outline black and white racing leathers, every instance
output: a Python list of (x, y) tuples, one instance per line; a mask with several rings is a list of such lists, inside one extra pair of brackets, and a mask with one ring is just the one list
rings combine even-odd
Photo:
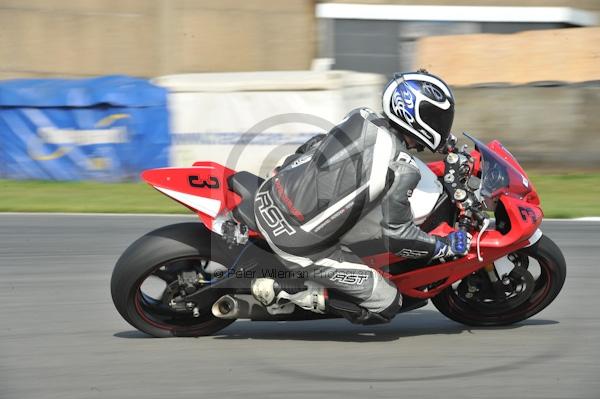
[(420, 179), (419, 170), (411, 156), (407, 154), (405, 144), (392, 130), (385, 119), (375, 112), (362, 108), (353, 111), (326, 135), (313, 139), (302, 146), (297, 153), (287, 158), (275, 176), (267, 180), (260, 188), (255, 198), (255, 214), (258, 227), (276, 254), (281, 257), (289, 268), (302, 268), (309, 279), (354, 301), (357, 305), (374, 313), (396, 313), (401, 299), (395, 286), (365, 264), (340, 242), (340, 238), (376, 207), (380, 206), (383, 217), (381, 224), (383, 236), (390, 251), (409, 258), (432, 257), (436, 244), (436, 239), (423, 232), (414, 224), (411, 208), (408, 199)]

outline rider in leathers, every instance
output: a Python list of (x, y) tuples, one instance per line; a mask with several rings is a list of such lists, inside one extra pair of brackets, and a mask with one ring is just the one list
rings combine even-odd
[(389, 251), (405, 258), (422, 258), (424, 264), (435, 259), (447, 259), (466, 255), (470, 238), (458, 230), (445, 237), (430, 236), (415, 225), (409, 199), (420, 179), (420, 172), (412, 156), (407, 153), (408, 148), (428, 148), (435, 152), (444, 146), (449, 135), (454, 113), (454, 99), (449, 87), (440, 79), (422, 70), (414, 73), (396, 74), (386, 87), (383, 96), (383, 116), (365, 108), (352, 110), (343, 121), (326, 134), (315, 137), (300, 147), (296, 153), (286, 159), (276, 174), (261, 186), (255, 198), (255, 216), (258, 227), (273, 250), (288, 268), (303, 272), (307, 279), (301, 287), (290, 287), (268, 278), (257, 278), (252, 283), (252, 294), (273, 313), (290, 302), (305, 309), (320, 313), (326, 312), (343, 316), (353, 322), (366, 324), (390, 321), (401, 307), (401, 295), (395, 286), (376, 271), (362, 263), (360, 259), (341, 243), (340, 238), (376, 207), (381, 207), (381, 234)]

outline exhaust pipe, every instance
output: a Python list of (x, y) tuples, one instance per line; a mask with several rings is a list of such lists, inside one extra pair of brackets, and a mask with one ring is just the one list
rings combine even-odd
[(229, 295), (225, 295), (217, 300), (213, 305), (211, 309), (213, 316), (224, 319), (235, 319), (240, 317), (240, 308), (239, 303), (236, 299)]
[(339, 317), (334, 315), (314, 313), (297, 308), (293, 308), (288, 312), (283, 312), (276, 314), (270, 314), (265, 307), (256, 300), (252, 295), (244, 294), (236, 294), (235, 297), (231, 295), (225, 295), (218, 299), (212, 306), (211, 310), (213, 315), (218, 318), (225, 319), (249, 319), (257, 321), (305, 320), (309, 320), (327, 318), (334, 318)]

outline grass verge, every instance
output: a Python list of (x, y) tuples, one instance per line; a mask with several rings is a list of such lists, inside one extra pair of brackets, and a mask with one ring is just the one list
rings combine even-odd
[(188, 209), (166, 197), (145, 183), (115, 183), (81, 182), (20, 181), (0, 180), (0, 211), (5, 212), (72, 212), (95, 213), (191, 213)]
[(534, 173), (528, 175), (535, 186), (542, 201), (542, 208), (546, 217), (553, 218), (569, 218), (589, 216), (600, 216), (600, 173), (595, 172), (591, 173), (542, 174)]
[[(37, 181), (22, 181), (0, 180), (0, 212), (73, 212), (96, 213), (190, 213), (186, 208), (162, 195), (144, 183), (59, 182)], [(545, 174), (536, 173), (529, 176), (539, 192), (546, 217), (555, 218), (569, 218), (587, 216), (600, 216), (600, 173)]]

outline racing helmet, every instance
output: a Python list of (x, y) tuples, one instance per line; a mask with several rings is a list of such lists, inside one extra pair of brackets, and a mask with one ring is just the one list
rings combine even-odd
[(439, 78), (422, 69), (416, 72), (394, 74), (393, 78), (386, 86), (382, 97), (384, 115), (388, 118), (393, 127), (397, 129), (402, 133), (413, 137), (421, 144), (434, 152), (444, 146), (450, 133), (454, 115), (454, 97), (448, 85)]

